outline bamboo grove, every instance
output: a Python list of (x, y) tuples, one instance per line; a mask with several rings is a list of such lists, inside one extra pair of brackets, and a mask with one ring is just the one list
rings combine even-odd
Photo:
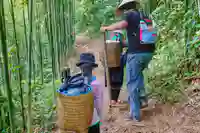
[(1, 45), (0, 52), (0, 126), (1, 132), (5, 131), (11, 133), (20, 133), (24, 130), (29, 133), (32, 133), (34, 128), (38, 126), (45, 128), (52, 124), (48, 122), (55, 118), (55, 108), (56, 88), (59, 83), (60, 71), (67, 59), (67, 55), (71, 52), (75, 38), (74, 34), (75, 32), (75, 0), (27, 0), (0, 0), (0, 44)]
[[(55, 93), (57, 85), (59, 85), (60, 69), (64, 67), (66, 61), (68, 56), (73, 49), (73, 45), (75, 38), (75, 21), (77, 31), (82, 32), (88, 31), (93, 35), (97, 32), (102, 24), (106, 25), (115, 21), (114, 11), (118, 1), (114, 0), (48, 0), (0, 0), (0, 91), (0, 129), (12, 133), (21, 133), (22, 130), (26, 130), (28, 133), (32, 133), (32, 129), (36, 127), (48, 128), (55, 119)], [(199, 0), (142, 0), (141, 4), (143, 8), (147, 13), (152, 15), (159, 30), (159, 39), (157, 45), (157, 50), (147, 75), (149, 81), (148, 88), (151, 95), (163, 101), (176, 101), (179, 96), (180, 87), (179, 82), (185, 77), (199, 74), (199, 70), (186, 67), (191, 66), (199, 65), (200, 59), (198, 54), (200, 44), (200, 40), (192, 39), (200, 35), (199, 15), (200, 5)], [(78, 5), (75, 14), (75, 1)]]

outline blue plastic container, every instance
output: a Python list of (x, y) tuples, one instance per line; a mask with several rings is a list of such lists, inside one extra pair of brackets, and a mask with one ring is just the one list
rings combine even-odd
[(68, 96), (78, 96), (82, 94), (87, 94), (92, 91), (91, 87), (89, 86), (85, 87), (87, 86), (83, 86), (82, 88), (68, 88), (68, 89), (64, 91), (60, 91), (60, 90), (59, 88), (57, 92), (59, 92), (61, 94)]

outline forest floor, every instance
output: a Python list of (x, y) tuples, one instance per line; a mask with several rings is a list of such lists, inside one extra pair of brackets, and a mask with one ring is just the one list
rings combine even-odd
[[(183, 102), (172, 105), (168, 104), (162, 104), (155, 100), (151, 99), (150, 98), (149, 107), (141, 111), (142, 115), (142, 122), (126, 121), (124, 119), (124, 113), (128, 113), (128, 105), (125, 104), (119, 108), (112, 108), (106, 117), (101, 127), (101, 133), (200, 133), (200, 87), (197, 85), (193, 85), (185, 91), (185, 95), (187, 96), (187, 100)], [(103, 38), (96, 39), (91, 40), (88, 38), (83, 37), (79, 36), (81, 37), (77, 37), (76, 46), (76, 51), (78, 54), (84, 52), (92, 52), (96, 56), (96, 60), (99, 66), (95, 71), (97, 78), (104, 84), (104, 69), (99, 59), (99, 54), (103, 49)], [(105, 89), (104, 94), (105, 95), (104, 100), (104, 113), (109, 103), (108, 89)], [(122, 89), (120, 96), (120, 100), (127, 101), (127, 94), (126, 89)]]

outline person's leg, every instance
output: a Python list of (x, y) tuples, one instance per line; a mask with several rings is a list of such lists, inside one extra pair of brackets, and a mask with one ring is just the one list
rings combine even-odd
[(110, 88), (111, 86), (110, 91), (111, 89), (110, 96), (111, 98), (110, 105), (116, 104), (116, 101), (114, 99), (115, 95), (115, 91), (112, 87), (112, 82), (113, 84), (112, 78), (113, 68), (108, 68), (109, 70), (109, 74)]
[(121, 84), (123, 84), (124, 75), (124, 71), (125, 63), (126, 63), (125, 60), (125, 54), (122, 54), (120, 57), (120, 74)]
[(118, 101), (118, 100), (120, 92), (120, 88), (116, 88), (118, 87), (114, 88), (111, 88), (111, 105), (113, 105), (119, 102)]
[(120, 104), (124, 102), (119, 99), (120, 91), (122, 90), (119, 89), (117, 93), (117, 100), (116, 100), (118, 104)]
[(145, 92), (144, 81), (143, 71), (148, 65), (152, 58), (152, 54), (128, 54), (127, 59), (127, 87), (128, 91), (130, 98), (129, 96), (130, 106), (130, 112), (131, 116), (137, 120), (140, 120), (140, 110), (141, 106), (140, 95), (141, 97), (143, 92), (144, 93)]
[(117, 89), (113, 88), (114, 89), (111, 89), (112, 94), (111, 97), (112, 100), (117, 101), (119, 96), (120, 90), (121, 89)]
[(114, 68), (110, 68), (110, 78), (111, 92), (111, 104), (115, 104), (117, 103), (121, 88), (122, 84), (121, 77), (121, 73), (119, 73), (120, 69), (120, 67), (116, 67)]
[(118, 99), (120, 92), (121, 89), (123, 85), (124, 79), (124, 69), (126, 62), (126, 56), (125, 58), (126, 55), (125, 54), (121, 54), (120, 59), (120, 66), (118, 69), (117, 68), (115, 73), (117, 73), (116, 77), (119, 76), (119, 81), (116, 86), (115, 88), (117, 88), (118, 92), (117, 93), (118, 95), (116, 100), (118, 104), (120, 104), (124, 102)]
[(127, 57), (126, 71), (127, 73), (126, 72), (127, 80), (127, 88), (129, 95), (128, 102), (129, 100), (130, 108), (130, 116), (133, 120), (134, 118), (139, 121), (140, 119), (140, 107), (139, 92), (139, 88), (141, 80), (141, 76), (140, 72), (141, 74), (140, 66), (136, 60), (134, 54), (128, 54)]
[(142, 93), (145, 93), (144, 80), (143, 71), (146, 67), (150, 61), (152, 57), (152, 55), (146, 54), (128, 54), (127, 59), (127, 65), (126, 63), (127, 71), (127, 87), (129, 95), (130, 110), (130, 114), (132, 118), (134, 118), (139, 121), (140, 119), (140, 109), (141, 107), (140, 96), (142, 96)]
[(138, 75), (137, 79), (134, 80), (136, 81), (132, 81), (127, 84), (128, 91), (129, 95), (130, 107), (130, 113), (131, 117), (137, 120), (138, 121), (140, 121), (140, 110), (141, 106), (140, 95), (140, 87), (139, 87), (142, 80), (142, 79), (141, 75)]
[[(120, 66), (118, 71), (115, 72), (118, 73), (119, 73), (120, 81), (119, 79), (118, 90), (119, 88), (118, 96), (119, 98), (120, 91), (123, 85), (124, 79), (124, 68), (125, 64), (124, 63), (125, 57), (123, 56), (125, 56), (123, 53), (120, 57)], [(117, 98), (117, 103), (120, 104), (124, 102), (122, 101)]]
[[(140, 98), (141, 108), (144, 108), (148, 106), (148, 99), (146, 95), (146, 91), (144, 83), (144, 78), (143, 73), (142, 73), (141, 77), (142, 75), (142, 80), (140, 86), (141, 84), (140, 91)], [(143, 53), (145, 54), (140, 54), (137, 56), (141, 56), (141, 66), (142, 70), (140, 71), (142, 71), (146, 68), (147, 68), (149, 63), (152, 59), (153, 56), (152, 53)]]
[(146, 91), (144, 85), (144, 77), (142, 72), (141, 75), (141, 79), (140, 86), (141, 84), (139, 92), (140, 98), (140, 105), (141, 107), (139, 108), (144, 108), (148, 106), (148, 100), (146, 95)]

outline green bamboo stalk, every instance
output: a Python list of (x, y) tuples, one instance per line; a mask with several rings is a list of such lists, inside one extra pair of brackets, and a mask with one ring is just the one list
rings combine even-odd
[(64, 1), (64, 6), (66, 9), (65, 13), (64, 11), (66, 19), (64, 20), (66, 21), (65, 24), (67, 24), (66, 28), (67, 29), (66, 32), (67, 37), (66, 35), (67, 41), (67, 42), (66, 46), (65, 51), (64, 50), (66, 57), (67, 55), (69, 50), (70, 42), (71, 44), (70, 39), (70, 33), (71, 35), (70, 30), (70, 24), (69, 15), (70, 9), (70, 5), (69, 1)]
[[(24, 32), (24, 37), (26, 49), (26, 55), (28, 55), (28, 46), (27, 33), (26, 22), (25, 13), (24, 4), (23, 6), (23, 18)], [(28, 57), (25, 59), (28, 60)]]
[(57, 13), (56, 17), (57, 15), (56, 20), (58, 25), (57, 29), (58, 27), (58, 35), (59, 43), (57, 44), (60, 44), (56, 46), (58, 46), (57, 54), (58, 53), (59, 58), (58, 58), (60, 66), (59, 67), (59, 73), (60, 71), (61, 66), (63, 66), (62, 62), (63, 63), (61, 59), (63, 58), (61, 58), (62, 56), (62, 51), (61, 53), (62, 49), (62, 39), (63, 41), (62, 36), (63, 38), (62, 29), (62, 21), (60, 20), (61, 14), (61, 0), (57, 0), (56, 3), (56, 9)]
[[(58, 39), (58, 31), (57, 27), (58, 28), (56, 20), (56, 14), (57, 16), (56, 9), (56, 2), (57, 1), (53, 0), (51, 2), (51, 7), (52, 21), (52, 27), (53, 25), (52, 29), (54, 38), (53, 42), (55, 42), (52, 44), (56, 45), (54, 47), (55, 58), (54, 56), (55, 66), (55, 78), (59, 77), (58, 76), (57, 74), (59, 74), (59, 69), (60, 65), (58, 52), (57, 53), (58, 49), (59, 42)], [(55, 61), (56, 57), (57, 59), (57, 61)], [(57, 69), (57, 73), (56, 71)]]
[(29, 45), (28, 52), (28, 69), (29, 67), (28, 76), (28, 89), (29, 87), (28, 96), (28, 124), (27, 122), (28, 126), (27, 125), (28, 129), (28, 133), (32, 133), (32, 127), (31, 129), (32, 124), (32, 120), (31, 115), (32, 115), (31, 111), (32, 113), (31, 107), (32, 109), (32, 85), (31, 87), (32, 83), (31, 84), (32, 76), (32, 38), (33, 34), (32, 32), (33, 28), (32, 24), (33, 18), (33, 0), (29, 0), (28, 5), (29, 22), (29, 27), (28, 38), (29, 36), (28, 41), (28, 47)]
[(49, 15), (47, 7), (47, 1), (45, 0), (43, 0), (43, 4), (44, 10), (45, 18), (44, 22), (45, 20), (45, 29), (47, 34), (48, 40), (50, 43), (50, 39), (49, 32), (50, 32), (49, 27), (49, 23), (48, 25), (49, 18), (47, 17), (49, 17), (48, 13)]
[(50, 43), (49, 41), (50, 45), (50, 48), (52, 64), (52, 72), (53, 74), (52, 79), (53, 89), (54, 101), (56, 97), (55, 92), (55, 78), (56, 80), (55, 75), (56, 75), (55, 70), (56, 70), (55, 65), (55, 59), (54, 46), (53, 44), (54, 40), (53, 33), (53, 29), (52, 25), (53, 27), (52, 18), (52, 10), (51, 6), (52, 8), (52, 4), (51, 2), (53, 1), (49, 1), (47, 2), (48, 4), (47, 3), (48, 10), (48, 14), (49, 22), (48, 20), (49, 24), (48, 22), (49, 28), (49, 33), (50, 41), (49, 39)]
[[(36, 67), (36, 59), (34, 55), (32, 54), (32, 76), (34, 86), (36, 83), (36, 72), (37, 74)], [(34, 48), (33, 47), (35, 46), (32, 46), (32, 52), (33, 54), (34, 52)]]
[(0, 110), (0, 129), (3, 129), (3, 127), (2, 124), (3, 126), (2, 122), (1, 115), (2, 117), (1, 112)]
[(68, 3), (65, 3), (68, 1), (62, 0), (62, 5), (63, 3), (62, 7), (63, 11), (63, 18), (62, 16), (63, 20), (63, 25), (64, 27), (62, 28), (66, 28), (64, 30), (65, 34), (64, 32), (65, 41), (66, 41), (64, 45), (63, 43), (64, 46), (64, 50), (63, 48), (64, 52), (63, 50), (64, 53), (63, 53), (65, 56), (65, 58), (68, 50), (69, 38), (68, 40), (69, 36), (68, 32), (69, 34), (68, 29), (68, 13), (67, 15), (68, 9), (68, 5), (69, 7)]
[(61, 7), (60, 4), (60, 0), (55, 0), (55, 14), (57, 14), (55, 20), (56, 18), (57, 30), (57, 34), (56, 32), (57, 36), (57, 40), (58, 38), (57, 43), (58, 41), (57, 46), (57, 54), (58, 68), (58, 72), (60, 75), (60, 69), (62, 65), (62, 59), (61, 61), (62, 53), (61, 55), (62, 40), (62, 36), (61, 32), (62, 30), (61, 28), (62, 24), (61, 26), (60, 15), (61, 15), (60, 12)]
[(5, 127), (6, 121), (5, 115), (4, 106), (2, 106), (1, 109), (1, 114), (2, 118), (1, 116), (2, 123), (2, 127), (5, 128), (7, 127)]
[[(1, 109), (0, 113), (1, 111), (1, 119), (2, 125), (1, 123), (2, 128), (1, 129), (5, 128), (6, 121), (5, 116), (4, 105), (2, 105)], [(3, 75), (4, 71), (3, 66), (3, 61), (1, 56), (0, 58), (0, 66), (1, 70), (0, 73), (1, 77), (4, 77), (4, 73)], [(3, 86), (5, 85), (4, 81), (1, 82), (3, 82), (0, 89), (1, 89), (0, 92), (3, 97), (5, 95), (4, 90), (5, 87)], [(1, 49), (0, 51), (1, 53)]]
[(75, 2), (77, 1), (73, 0), (72, 0), (73, 2), (73, 10), (72, 8), (73, 12), (73, 45), (75, 42), (76, 37), (75, 30), (75, 25), (76, 21), (75, 10), (76, 7)]
[(75, 12), (73, 6), (74, 8), (74, 2), (73, 1), (75, 0), (69, 0), (68, 3), (69, 1), (68, 6), (69, 4), (68, 13), (69, 17), (68, 15), (69, 19), (68, 17), (69, 23), (69, 36), (70, 34), (69, 38), (70, 40), (69, 49), (73, 49), (72, 48), (74, 42), (74, 38), (73, 34), (74, 30), (74, 19), (75, 15), (74, 17)]
[(17, 60), (17, 64), (19, 67), (18, 74), (17, 72), (18, 76), (17, 74), (19, 81), (20, 97), (21, 104), (21, 108), (22, 124), (24, 125), (22, 125), (25, 131), (26, 126), (25, 125), (24, 105), (23, 94), (22, 85), (21, 80), (22, 82), (21, 66), (20, 59), (19, 51), (20, 53), (19, 49), (19, 45), (17, 39), (16, 27), (15, 20), (14, 8), (13, 4), (13, 0), (10, 0), (10, 6), (12, 7), (10, 7), (12, 19), (13, 27), (14, 33), (13, 31), (15, 43), (16, 48)]
[[(184, 34), (185, 46), (188, 46), (187, 45), (188, 37), (188, 29), (186, 25), (185, 25), (184, 29), (185, 28)], [(186, 14), (188, 10), (188, 6), (189, 4), (188, 0), (184, 0), (185, 11), (185, 15)], [(187, 47), (185, 49), (185, 53), (187, 57), (189, 55), (186, 53), (187, 51)], [(189, 69), (189, 67), (187, 64), (187, 69)]]
[[(39, 24), (39, 21), (36, 25), (36, 38), (39, 50), (39, 59), (40, 73), (41, 84), (45, 83), (44, 82), (43, 66), (43, 50), (41, 40), (41, 32)], [(36, 19), (39, 20), (39, 13), (38, 12), (39, 8), (37, 6), (36, 9)]]
[(62, 27), (62, 33), (61, 33), (63, 38), (62, 47), (61, 46), (62, 60), (63, 58), (62, 62), (64, 63), (66, 59), (65, 55), (65, 51), (68, 49), (66, 49), (68, 42), (67, 34), (66, 25), (66, 20), (65, 15), (66, 17), (65, 12), (65, 7), (64, 0), (61, 0), (61, 16), (60, 17), (62, 24), (63, 29)]
[[(0, 70), (1, 68), (0, 75), (2, 77), (4, 77), (4, 72), (3, 63), (3, 59), (1, 58), (3, 58), (0, 54)], [(5, 95), (4, 89), (2, 88), (5, 88), (4, 84), (5, 86), (4, 79), (5, 78), (2, 78), (2, 82), (0, 86), (0, 93), (3, 95)], [(1, 49), (0, 52), (2, 52)]]
[(57, 14), (58, 14), (56, 18), (58, 26), (58, 35), (59, 39), (58, 37), (59, 41), (59, 44), (57, 45), (58, 47), (58, 52), (57, 52), (59, 57), (58, 60), (60, 65), (59, 68), (59, 74), (61, 70), (60, 71), (62, 64), (61, 65), (62, 60), (61, 62), (62, 53), (61, 55), (62, 40), (61, 38), (62, 38), (61, 32), (61, 28), (62, 24), (61, 26), (60, 15), (61, 15), (60, 12), (61, 14), (60, 9), (61, 9), (60, 4), (60, 0), (58, 0), (56, 1), (57, 5), (56, 3), (56, 8)]
[(72, 0), (69, 0), (68, 3), (68, 13), (67, 11), (68, 15), (68, 23), (69, 21), (68, 25), (69, 31), (68, 30), (69, 40), (69, 50), (71, 48), (72, 42), (72, 12), (73, 14), (72, 5)]
[(0, 30), (1, 46), (3, 55), (4, 63), (4, 67), (5, 71), (4, 72), (7, 91), (8, 102), (9, 114), (10, 131), (11, 133), (15, 133), (14, 120), (14, 116), (12, 98), (12, 90), (10, 84), (9, 76), (8, 63), (7, 47), (6, 36), (6, 30), (5, 23), (4, 6), (4, 1), (2, 0), (0, 2), (0, 23), (1, 27)]

